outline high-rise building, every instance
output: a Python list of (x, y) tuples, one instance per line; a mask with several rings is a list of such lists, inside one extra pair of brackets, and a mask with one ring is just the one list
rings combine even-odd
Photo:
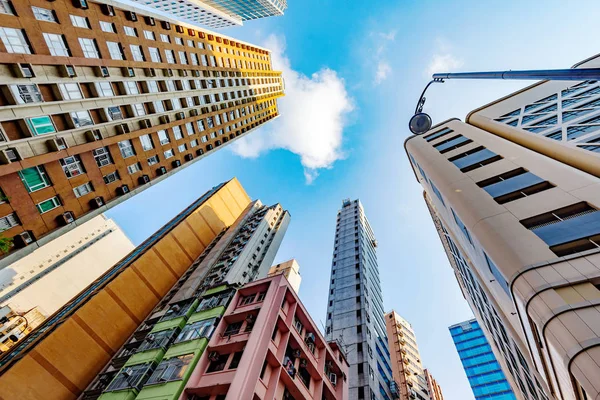
[[(600, 382), (600, 347), (600, 332), (592, 327), (600, 324), (600, 313), (592, 307), (600, 300), (600, 250), (598, 245), (600, 234), (600, 162), (595, 144), (600, 132), (593, 119), (600, 111), (595, 105), (596, 93), (600, 91), (598, 82), (562, 82), (554, 81), (537, 84), (472, 112), (465, 123), (455, 120), (444, 121), (425, 134), (410, 138), (404, 143), (416, 177), (425, 190), (424, 197), (460, 286), (512, 388), (517, 399), (581, 399), (598, 397), (600, 389), (594, 382)], [(593, 66), (598, 64), (597, 58), (580, 65)]]
[(46, 316), (36, 307), (26, 310), (16, 310), (9, 306), (5, 305), (0, 307), (0, 354), (6, 352), (17, 343), (28, 335), (32, 330), (36, 328), (45, 320)]
[(344, 346), (348, 355), (349, 368), (349, 400), (387, 400), (395, 398), (391, 390), (394, 385), (385, 327), (382, 295), (376, 253), (377, 242), (359, 200), (351, 201), (347, 198), (338, 212), (332, 266), (326, 325), (326, 337), (329, 341), (336, 340)]
[(272, 266), (269, 272), (268, 276), (274, 276), (272, 275), (282, 274), (285, 276), (289, 283), (296, 293), (300, 293), (299, 292), (301, 281), (301, 276), (299, 270), (299, 265), (295, 259), (291, 259), (282, 263)]
[[(9, 398), (35, 399), (42, 397), (54, 399), (76, 399), (130, 337), (149, 333), (141, 324), (156, 309), (165, 313), (180, 300), (183, 308), (196, 292), (189, 287), (204, 291), (206, 285), (222, 280), (242, 284), (256, 278), (266, 276), (289, 222), (289, 214), (278, 205), (267, 207), (256, 201), (251, 201), (237, 180), (232, 180), (217, 186), (206, 193), (129, 254), (48, 319), (42, 325), (0, 358), (0, 397)], [(179, 297), (173, 298), (176, 291)]]
[(176, 15), (111, 1), (71, 1), (3, 0), (0, 5), (0, 73), (4, 78), (0, 84), (0, 226), (4, 237), (13, 238), (16, 251), (0, 260), (0, 268), (8, 265), (32, 250), (36, 241), (45, 243), (75, 226), (74, 221), (98, 215), (118, 203), (253, 130), (278, 115), (277, 98), (283, 95), (281, 72), (271, 70), (270, 51), (181, 22)]
[(435, 379), (431, 374), (428, 369), (424, 370), (428, 386), (429, 395), (431, 400), (444, 400), (443, 396), (442, 391), (440, 386)]
[[(98, 398), (102, 400), (119, 399), (226, 399), (237, 400), (266, 399), (346, 400), (348, 366), (337, 342), (327, 343), (284, 276), (282, 274), (248, 283), (237, 290), (230, 285), (221, 283), (204, 291), (195, 284), (182, 283), (180, 290), (187, 297), (192, 286), (203, 293), (196, 293), (192, 302), (188, 304), (180, 302), (170, 306), (161, 316), (153, 314), (143, 323), (145, 334), (134, 335), (116, 355), (109, 369), (102, 373), (84, 393), (82, 399)], [(194, 279), (194, 272), (188, 278)]]
[(142, 5), (152, 7), (159, 11), (175, 15), (179, 18), (189, 23), (198, 24), (212, 28), (220, 28), (232, 26), (241, 26), (245, 21), (274, 16), (282, 16), (287, 6), (287, 0), (181, 0), (176, 3), (170, 0), (132, 0)]
[(122, 230), (112, 219), (108, 219), (102, 214), (88, 221), (39, 248), (6, 268), (0, 271), (0, 303), (22, 311), (36, 308), (45, 315), (51, 315), (104, 273), (122, 258), (136, 247)]
[(409, 322), (393, 310), (385, 315), (387, 338), (391, 355), (391, 365), (394, 381), (397, 386), (399, 394), (399, 399), (404, 400), (418, 399), (419, 400), (431, 400), (429, 390), (426, 374), (423, 368), (414, 330)]
[(473, 319), (449, 327), (450, 332), (472, 389), (476, 400), (515, 400), (513, 392), (492, 351), (490, 346), (477, 321)]

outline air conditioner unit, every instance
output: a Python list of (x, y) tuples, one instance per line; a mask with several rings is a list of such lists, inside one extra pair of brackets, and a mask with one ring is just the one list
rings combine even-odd
[(176, 26), (176, 32), (180, 33), (184, 33), (184, 29), (183, 26), (177, 25)]
[(143, 175), (138, 178), (139, 185), (140, 184), (145, 184), (150, 182), (150, 177), (147, 175)]
[(25, 231), (13, 237), (13, 241), (14, 245), (18, 248), (21, 248), (26, 246), (34, 242), (34, 238), (31, 232), (29, 231)]
[(199, 156), (203, 155), (204, 154), (204, 150), (203, 149), (199, 149), (196, 151), (196, 155)]
[(306, 334), (306, 341), (310, 343), (315, 343), (315, 337), (314, 333), (310, 332)]
[(31, 78), (35, 77), (35, 74), (31, 65), (31, 64), (22, 63), (20, 64), (13, 64), (12, 67), (12, 71), (14, 76), (18, 78)]
[(176, 119), (179, 120), (185, 119), (185, 115), (184, 112), (179, 112), (177, 113), (176, 114)]
[(173, 70), (169, 68), (165, 69), (163, 71), (164, 76), (171, 77), (173, 76)]
[(125, 14), (127, 20), (132, 21), (134, 22), (138, 20), (137, 15), (135, 12), (131, 11), (126, 11)]
[(104, 205), (104, 201), (102, 197), (98, 196), (90, 200), (90, 206), (97, 209), (98, 208), (102, 207)]
[(75, 217), (73, 213), (69, 211), (70, 212), (66, 212), (58, 216), (57, 218), (62, 225), (67, 225), (74, 222), (75, 221)]
[(98, 129), (93, 129), (95, 130), (90, 130), (85, 132), (85, 135), (87, 142), (90, 142), (102, 140), (103, 138), (101, 131)]
[(213, 361), (217, 361), (219, 358), (219, 353), (215, 351), (211, 351), (208, 356), (209, 360)]
[(145, 75), (149, 77), (156, 77), (156, 70), (153, 68), (147, 68), (143, 71), (145, 71)]
[(337, 384), (337, 375), (334, 373), (330, 373), (329, 375), (329, 379), (333, 386), (336, 386)]
[(150, 26), (155, 26), (156, 24), (155, 19), (152, 17), (147, 16), (145, 17), (144, 17), (146, 24)]
[(157, 174), (159, 175), (163, 175), (167, 173), (167, 171), (166, 167), (162, 166), (161, 167), (157, 169)]
[(163, 115), (159, 117), (160, 124), (168, 124), (172, 121), (170, 121), (170, 117), (167, 115)]
[(177, 167), (181, 166), (181, 161), (179, 160), (174, 160), (172, 163), (173, 168), (177, 168)]
[(75, 67), (72, 65), (61, 65), (57, 68), (59, 69), (59, 74), (63, 77), (70, 77), (68, 78), (76, 77), (77, 75)]
[(0, 164), (9, 164), (12, 162), (20, 161), (22, 158), (16, 148), (5, 148), (7, 149), (0, 150)]
[(123, 75), (126, 77), (135, 77), (135, 71), (133, 68), (129, 67), (123, 67), (122, 70)]
[(87, 9), (89, 8), (88, 1), (86, 0), (73, 0), (73, 2), (72, 2), (74, 7), (83, 9)]
[(120, 124), (115, 127), (115, 128), (118, 135), (125, 134), (130, 132), (130, 128), (129, 128), (128, 124)]
[(139, 125), (141, 129), (147, 129), (152, 127), (152, 124), (150, 119), (144, 119), (139, 121)]
[(165, 21), (161, 21), (161, 25), (163, 29), (168, 30), (172, 29), (171, 28), (171, 24), (169, 22)]
[(59, 151), (67, 149), (67, 144), (64, 138), (56, 137), (57, 138), (49, 139), (47, 142), (48, 147), (50, 151)]
[(129, 193), (129, 189), (128, 185), (124, 185), (117, 187), (117, 191), (116, 189), (118, 195), (123, 195)]
[(184, 156), (184, 160), (188, 162), (193, 160), (193, 158), (194, 158), (192, 154), (187, 154)]
[(107, 16), (115, 16), (115, 14), (114, 7), (110, 5), (105, 4), (101, 4), (101, 9), (103, 14)]
[(99, 66), (95, 67), (95, 72), (96, 76), (101, 77), (109, 77), (110, 75), (110, 73), (108, 67), (104, 66)]

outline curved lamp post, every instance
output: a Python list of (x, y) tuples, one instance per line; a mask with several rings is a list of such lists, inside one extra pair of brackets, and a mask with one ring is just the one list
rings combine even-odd
[(433, 74), (432, 79), (426, 86), (422, 93), (416, 106), (415, 113), (409, 122), (409, 129), (414, 134), (422, 134), (428, 131), (432, 125), (432, 118), (427, 114), (422, 112), (426, 100), (425, 93), (432, 83), (443, 83), (449, 79), (488, 79), (511, 80), (559, 80), (566, 81), (571, 80), (575, 81), (596, 80), (600, 80), (600, 68), (589, 68), (585, 69), (570, 69), (548, 70), (501, 71), (483, 72), (447, 73), (439, 73)]

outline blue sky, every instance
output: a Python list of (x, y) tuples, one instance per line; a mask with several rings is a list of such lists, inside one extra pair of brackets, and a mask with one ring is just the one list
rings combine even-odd
[[(108, 212), (137, 244), (212, 186), (236, 176), (251, 196), (269, 204), (279, 202), (292, 214), (292, 222), (275, 261), (297, 258), (303, 279), (300, 296), (316, 321), (324, 320), (325, 316), (336, 215), (343, 198), (360, 198), (379, 242), (378, 256), (386, 310), (394, 309), (414, 325), (424, 365), (434, 373), (447, 399), (474, 399), (446, 327), (473, 316), (461, 294), (404, 153), (403, 142), (408, 135), (407, 123), (431, 70), (488, 70), (542, 68), (567, 68), (599, 51), (587, 45), (600, 33), (596, 19), (600, 5), (592, 1), (577, 2), (582, 12), (564, 19), (566, 2), (551, 0), (533, 2), (511, 1), (422, 1), (290, 0), (286, 16), (245, 23), (244, 27), (224, 30), (227, 35), (271, 47), (286, 80), (287, 96), (279, 102), (282, 116), (234, 147), (226, 147)], [(453, 116), (463, 119), (469, 110), (524, 86), (530, 82), (453, 81), (430, 88), (425, 110), (438, 122)]]

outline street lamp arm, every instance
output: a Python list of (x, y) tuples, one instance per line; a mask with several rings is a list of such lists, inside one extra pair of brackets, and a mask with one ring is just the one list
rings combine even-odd
[(488, 79), (513, 80), (572, 80), (576, 81), (589, 80), (600, 80), (600, 68), (586, 68), (584, 69), (568, 69), (546, 70), (493, 71), (487, 72), (470, 72), (448, 73), (437, 73), (432, 75), (433, 79)]
[[(422, 93), (420, 97), (415, 110), (415, 114), (422, 112), (426, 99), (425, 94), (428, 89), (432, 83), (444, 83), (444, 79), (442, 78), (437, 78), (434, 76), (432, 80), (427, 84)], [(434, 75), (438, 75), (440, 74), (436, 74)]]

